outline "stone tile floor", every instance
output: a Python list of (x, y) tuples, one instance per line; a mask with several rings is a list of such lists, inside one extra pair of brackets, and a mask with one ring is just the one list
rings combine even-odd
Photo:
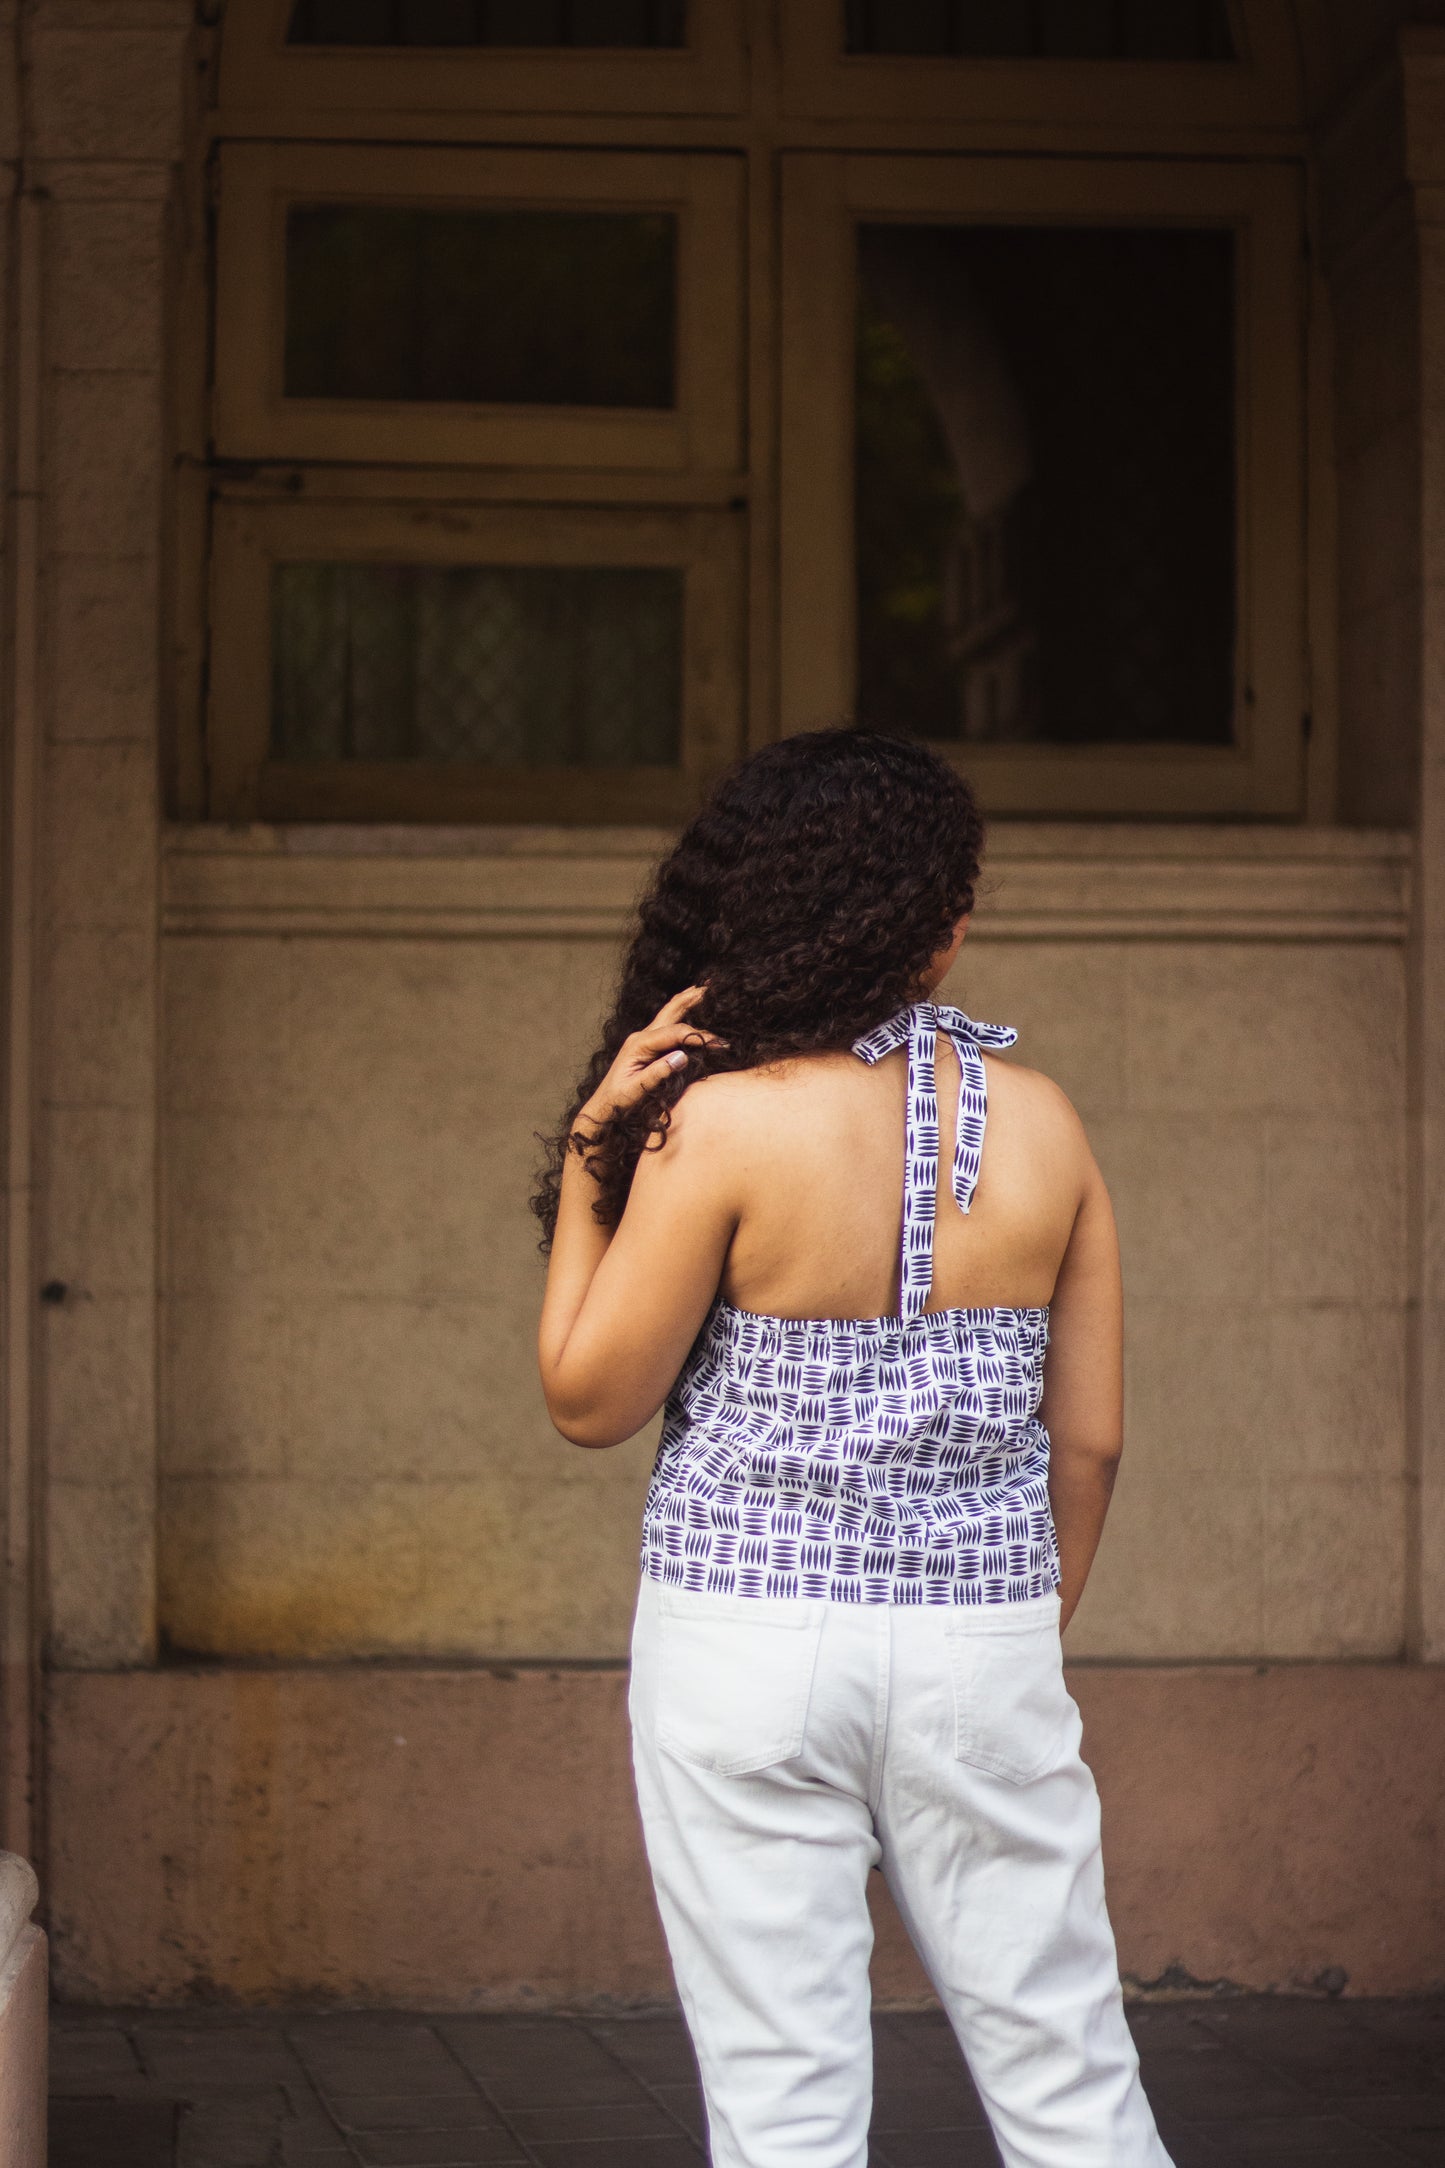
[[(464, 2017), (381, 2013), (307, 2015), (59, 2009), (53, 2023), (51, 2168), (498, 2168), (695, 2168), (704, 2158), (696, 2074), (685, 2033), (675, 2015)], [(1235, 1997), (1134, 2006), (1131, 2016), (1161, 2130), (1178, 2168), (1359, 2168), (1393, 2162), (1445, 2164), (1445, 2000), (1331, 2002)], [(879, 2014), (872, 2158), (877, 2168), (983, 2168), (998, 2158), (950, 2035), (937, 2014)]]

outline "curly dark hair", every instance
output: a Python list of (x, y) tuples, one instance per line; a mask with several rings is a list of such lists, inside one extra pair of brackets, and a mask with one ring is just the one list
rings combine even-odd
[[(721, 780), (656, 871), (642, 902), (602, 1041), (578, 1083), (561, 1128), (540, 1140), (547, 1154), (532, 1206), (542, 1224), (544, 1253), (555, 1231), (562, 1172), (569, 1149), (580, 1153), (597, 1188), (593, 1213), (609, 1227), (620, 1220), (639, 1155), (665, 1143), (672, 1107), (688, 1084), (706, 1073), (752, 1068), (786, 1056), (842, 1049), (917, 996), (924, 971), (974, 900), (985, 828), (969, 785), (952, 767), (914, 739), (850, 726), (794, 734), (746, 758)], [(672, 995), (695, 983), (707, 990), (690, 1018), (727, 1041), (726, 1049), (696, 1047), (683, 1067), (631, 1108), (599, 1127), (584, 1146), (571, 1131), (629, 1034), (645, 1026)]]

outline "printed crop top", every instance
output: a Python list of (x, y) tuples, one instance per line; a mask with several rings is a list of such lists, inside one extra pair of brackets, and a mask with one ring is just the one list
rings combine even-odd
[(951, 1184), (960, 1209), (969, 1211), (981, 1166), (988, 1088), (980, 1049), (1012, 1045), (1015, 1031), (974, 1021), (955, 1007), (920, 1001), (860, 1038), (851, 1050), (869, 1064), (906, 1045), (908, 1068), (900, 1315), (857, 1319), (785, 1319), (715, 1303), (667, 1401), (661, 1441), (644, 1509), (643, 1571), (660, 1583), (741, 1596), (821, 1598), (854, 1603), (1003, 1604), (1046, 1594), (1058, 1585), (1058, 1556), (1048, 1496), (1049, 1436), (1038, 1418), (1048, 1326), (1047, 1307), (925, 1310), (932, 1279), (932, 1243), (940, 1141), (935, 1069), (937, 1034), (944, 1031), (958, 1053), (960, 1090)]

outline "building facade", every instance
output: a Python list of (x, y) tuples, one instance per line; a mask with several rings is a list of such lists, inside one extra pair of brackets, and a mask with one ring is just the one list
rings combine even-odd
[[(1129, 1297), (1128, 1445), (1112, 1520), (1068, 1649), (1101, 1792), (1123, 1968), (1134, 1983), (1408, 1992), (1445, 1968), (1445, 26), (1390, 0), (962, 8), (777, 0), (11, 0), (3, 22), (6, 1154), (4, 1842), (38, 1861), (61, 1992), (83, 1999), (331, 1999), (480, 2006), (666, 1993), (625, 1762), (625, 1656), (650, 1440), (581, 1455), (551, 1433), (534, 1376), (533, 1145), (586, 1054), (639, 883), (709, 778), (745, 747), (850, 712), (908, 720), (962, 761), (993, 819), (986, 895), (948, 995), (1004, 1022), (1079, 1105), (1117, 1200)], [(880, 1915), (879, 1991), (923, 1991), (895, 1922)]]

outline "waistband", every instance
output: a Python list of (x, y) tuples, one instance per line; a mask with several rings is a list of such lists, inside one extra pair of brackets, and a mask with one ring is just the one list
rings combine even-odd
[(706, 1622), (735, 1620), (744, 1624), (771, 1624), (783, 1629), (804, 1627), (822, 1620), (830, 1612), (848, 1617), (888, 1615), (901, 1618), (929, 1618), (940, 1622), (947, 1633), (966, 1636), (1004, 1634), (1050, 1625), (1057, 1628), (1062, 1604), (1057, 1591), (1020, 1599), (987, 1604), (854, 1603), (831, 1598), (749, 1596), (730, 1591), (697, 1590), (662, 1582), (644, 1571), (640, 1581), (638, 1606), (649, 1605), (657, 1617)]

